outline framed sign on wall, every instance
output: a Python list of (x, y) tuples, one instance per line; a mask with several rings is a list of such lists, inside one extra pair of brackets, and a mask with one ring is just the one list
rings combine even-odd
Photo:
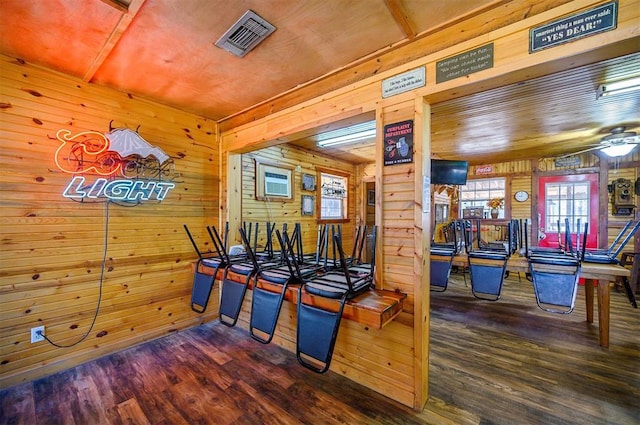
[(315, 191), (316, 189), (316, 176), (311, 174), (303, 174), (302, 177), (302, 190), (309, 191)]
[(315, 206), (314, 203), (315, 198), (311, 195), (302, 195), (302, 199), (301, 212), (302, 215), (313, 215)]

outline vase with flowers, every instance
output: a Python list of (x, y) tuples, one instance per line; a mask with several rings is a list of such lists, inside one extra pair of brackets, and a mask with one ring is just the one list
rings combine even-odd
[(491, 218), (493, 219), (497, 219), (499, 215), (499, 209), (501, 209), (504, 205), (504, 198), (491, 198), (487, 203), (487, 205), (490, 209)]

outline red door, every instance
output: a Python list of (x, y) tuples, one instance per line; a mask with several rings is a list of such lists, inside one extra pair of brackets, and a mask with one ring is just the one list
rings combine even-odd
[(589, 223), (588, 230), (587, 247), (594, 248), (598, 246), (597, 236), (598, 232), (598, 174), (580, 174), (557, 176), (541, 177), (538, 182), (539, 201), (538, 206), (538, 220), (539, 224), (538, 241), (538, 246), (558, 247), (558, 219), (560, 223), (560, 232), (562, 241), (564, 244), (565, 224), (565, 219), (568, 218), (572, 235), (573, 244), (576, 245), (576, 232), (579, 222), (583, 233), (585, 222)]

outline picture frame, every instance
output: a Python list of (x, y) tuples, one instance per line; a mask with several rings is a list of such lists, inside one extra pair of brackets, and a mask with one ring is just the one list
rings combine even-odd
[(376, 205), (375, 204), (375, 190), (371, 189), (370, 188), (367, 192), (367, 205), (372, 206)]
[(256, 180), (255, 181), (256, 187), (255, 196), (257, 200), (268, 200), (293, 201), (294, 197), (294, 190), (293, 183), (294, 169), (291, 167), (260, 161), (256, 158), (255, 162), (256, 166), (255, 171)]
[(301, 198), (301, 215), (306, 216), (311, 216), (314, 214), (315, 206), (315, 200), (314, 196), (310, 195), (302, 195)]
[(302, 190), (309, 191), (315, 191), (316, 189), (316, 176), (312, 174), (303, 173), (302, 176)]

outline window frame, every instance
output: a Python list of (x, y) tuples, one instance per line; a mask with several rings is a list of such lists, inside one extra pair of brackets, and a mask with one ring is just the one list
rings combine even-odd
[[(509, 176), (501, 175), (492, 175), (475, 178), (469, 178), (466, 185), (460, 185), (459, 188), (458, 204), (459, 213), (458, 211), (459, 218), (463, 218), (464, 211), (463, 202), (475, 202), (482, 201), (483, 212), (482, 217), (473, 217), (488, 220), (509, 220), (511, 216), (510, 189), (511, 182)], [(504, 180), (504, 188), (493, 189), (496, 191), (502, 191), (504, 195), (491, 195), (491, 189), (488, 189), (489, 193), (489, 198), (475, 198), (471, 201), (463, 200), (463, 193), (468, 191), (464, 191), (462, 188), (472, 182), (476, 183), (476, 182), (484, 180)], [(487, 205), (488, 200), (496, 197), (504, 197), (504, 207), (498, 210), (503, 212), (495, 219), (490, 218), (490, 209)], [(478, 190), (474, 190), (474, 192), (478, 192)], [(476, 208), (480, 208), (479, 204)]]
[[(568, 218), (573, 234), (577, 228), (577, 220), (581, 220), (581, 223), (589, 222), (592, 213), (589, 200), (591, 196), (591, 186), (589, 181), (583, 181), (579, 182), (547, 182), (544, 186), (545, 193), (544, 194), (545, 203), (544, 207), (545, 213), (545, 223), (543, 223), (544, 228), (549, 232), (553, 232), (558, 233), (564, 226), (564, 218)], [(586, 195), (583, 197), (576, 197), (576, 186), (586, 186)], [(549, 191), (551, 187), (556, 187), (558, 192), (558, 196), (550, 196)], [(581, 209), (578, 204), (583, 204), (587, 212), (579, 215), (577, 211)], [(568, 197), (561, 193), (570, 187), (571, 196)], [(558, 204), (556, 208), (551, 208), (555, 201)], [(560, 222), (560, 229), (557, 228), (558, 219)], [(557, 208), (558, 214), (553, 212)], [(554, 216), (555, 220), (549, 218)]]
[[(318, 223), (346, 223), (350, 221), (349, 214), (350, 182), (351, 175), (349, 173), (328, 168), (316, 167), (317, 177), (316, 191), (318, 202), (316, 202), (316, 214)], [(345, 196), (342, 200), (342, 218), (322, 218), (322, 211), (323, 200), (322, 191), (322, 178), (323, 174), (337, 177), (345, 179)]]

